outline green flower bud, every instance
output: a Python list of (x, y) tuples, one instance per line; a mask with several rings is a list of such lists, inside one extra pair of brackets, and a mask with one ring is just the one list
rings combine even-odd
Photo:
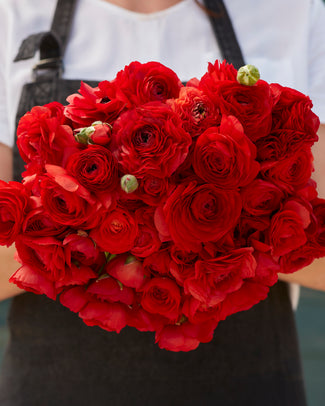
[(138, 187), (139, 184), (138, 183), (137, 178), (133, 175), (129, 174), (125, 174), (121, 179), (121, 188), (127, 193), (131, 193), (135, 191)]
[(77, 142), (84, 144), (88, 144), (91, 136), (95, 131), (95, 127), (93, 126), (88, 126), (90, 127), (85, 127), (77, 130), (80, 131), (74, 135), (75, 138)]
[(256, 83), (260, 78), (260, 74), (258, 69), (253, 65), (245, 65), (238, 70), (237, 76), (237, 80), (240, 84), (248, 86), (252, 86), (256, 84)]

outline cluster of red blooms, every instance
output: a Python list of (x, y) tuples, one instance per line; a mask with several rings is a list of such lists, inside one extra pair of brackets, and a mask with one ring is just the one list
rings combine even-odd
[(278, 272), (293, 272), (311, 263), (315, 257), (325, 256), (325, 200), (317, 198), (316, 185), (311, 178), (314, 163), (310, 148), (317, 139), (319, 120), (311, 110), (312, 104), (308, 97), (292, 89), (260, 80), (252, 86), (239, 84), (234, 66), (217, 61), (200, 80), (194, 78), (184, 86), (173, 71), (156, 62), (141, 64), (135, 61), (119, 72), (114, 80), (101, 82), (95, 89), (82, 82), (79, 94), (69, 95), (67, 107), (55, 102), (34, 108), (23, 116), (18, 127), (18, 147), (26, 165), (22, 182), (0, 183), (0, 244), (9, 246), (15, 241), (18, 260), (22, 265), (10, 279), (21, 288), (56, 299), (79, 315), (86, 324), (117, 332), (128, 325), (143, 331), (154, 331), (159, 347), (174, 351), (190, 351), (201, 343), (210, 341), (219, 322), (234, 313), (248, 309), (266, 297), (270, 286), (276, 282)]

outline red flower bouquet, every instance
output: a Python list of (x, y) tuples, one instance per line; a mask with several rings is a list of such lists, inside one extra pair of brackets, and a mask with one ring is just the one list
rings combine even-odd
[(23, 116), (18, 127), (18, 147), (26, 165), (22, 183), (0, 183), (0, 244), (9, 246), (15, 241), (20, 267), (9, 280), (24, 289), (56, 299), (80, 316), (86, 324), (117, 332), (128, 325), (143, 331), (154, 331), (159, 347), (174, 351), (194, 350), (200, 343), (210, 341), (219, 322), (234, 313), (248, 309), (266, 297), (279, 272), (293, 272), (311, 263), (314, 258), (325, 256), (325, 200), (317, 198), (316, 185), (311, 179), (313, 169), (312, 144), (317, 141), (318, 117), (311, 111), (312, 103), (308, 97), (292, 89), (258, 80), (241, 70), (237, 72), (231, 64), (215, 62), (200, 80), (194, 78), (184, 86), (173, 71), (157, 62), (142, 64), (135, 61), (118, 73), (114, 80), (101, 82), (95, 89), (82, 82), (79, 94), (69, 95), (67, 107), (55, 102), (34, 108)]

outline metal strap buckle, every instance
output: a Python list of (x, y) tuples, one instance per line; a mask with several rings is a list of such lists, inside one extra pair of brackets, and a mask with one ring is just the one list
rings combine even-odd
[(58, 57), (52, 57), (54, 58), (49, 58), (41, 60), (33, 67), (33, 78), (36, 79), (42, 77), (47, 77), (47, 76), (60, 78), (61, 77), (64, 70), (63, 67), (63, 63), (62, 58)]

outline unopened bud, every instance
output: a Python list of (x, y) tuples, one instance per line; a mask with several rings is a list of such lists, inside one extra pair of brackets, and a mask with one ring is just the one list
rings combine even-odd
[(135, 191), (138, 187), (138, 182), (137, 178), (133, 175), (129, 174), (125, 174), (121, 179), (121, 189), (127, 193), (131, 193)]
[(91, 126), (87, 127), (81, 128), (75, 131), (79, 131), (74, 134), (74, 136), (77, 142), (84, 144), (88, 144), (91, 136), (95, 131), (95, 127)]
[(248, 86), (252, 86), (255, 85), (260, 78), (260, 74), (258, 69), (253, 65), (246, 65), (240, 68), (239, 69), (237, 75), (237, 80), (240, 84)]
[(101, 145), (105, 145), (109, 144), (111, 140), (112, 126), (108, 123), (104, 123), (100, 121), (97, 121), (91, 124), (94, 129), (94, 132), (90, 135), (90, 139), (89, 142), (95, 144)]
[(76, 140), (80, 143), (85, 144), (96, 144), (105, 145), (109, 143), (111, 139), (111, 131), (112, 127), (110, 124), (99, 121), (94, 121), (91, 126), (77, 129), (74, 136)]

